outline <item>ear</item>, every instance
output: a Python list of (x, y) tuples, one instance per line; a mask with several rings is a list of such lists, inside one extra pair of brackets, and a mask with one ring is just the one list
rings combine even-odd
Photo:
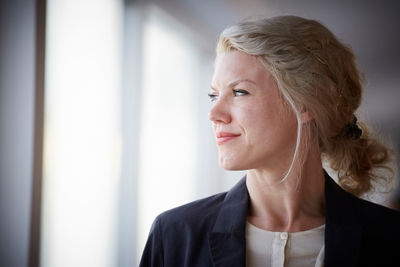
[(304, 111), (300, 113), (300, 120), (302, 124), (307, 123), (314, 119), (314, 118), (311, 114), (311, 113), (307, 111)]

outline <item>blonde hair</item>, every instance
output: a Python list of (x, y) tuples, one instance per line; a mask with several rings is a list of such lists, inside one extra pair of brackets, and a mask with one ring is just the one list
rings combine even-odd
[[(317, 21), (294, 16), (280, 16), (271, 18), (262, 18), (246, 20), (224, 30), (221, 35), (217, 47), (217, 54), (238, 50), (258, 57), (271, 73), (277, 82), (281, 94), (297, 116), (298, 120), (298, 128), (297, 141), (294, 158), (288, 172), (290, 172), (299, 149), (300, 138), (302, 130), (307, 132), (306, 137), (317, 137), (322, 156), (333, 170), (337, 172), (340, 185), (346, 190), (356, 195), (360, 195), (370, 190), (373, 186), (373, 182), (382, 179), (390, 182), (393, 176), (391, 151), (377, 140), (372, 137), (366, 123), (356, 123), (362, 130), (361, 138), (355, 138), (346, 133), (346, 129), (351, 125), (355, 117), (354, 113), (360, 105), (362, 92), (362, 80), (355, 62), (355, 58), (350, 48), (341, 43), (327, 28)], [(313, 116), (314, 120), (302, 127), (299, 109), (308, 111)]]

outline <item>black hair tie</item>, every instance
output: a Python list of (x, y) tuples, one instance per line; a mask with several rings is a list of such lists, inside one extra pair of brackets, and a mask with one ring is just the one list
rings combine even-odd
[(352, 122), (346, 125), (345, 128), (345, 133), (346, 137), (356, 140), (360, 138), (362, 134), (362, 131), (357, 124), (357, 120), (356, 116), (354, 116)]

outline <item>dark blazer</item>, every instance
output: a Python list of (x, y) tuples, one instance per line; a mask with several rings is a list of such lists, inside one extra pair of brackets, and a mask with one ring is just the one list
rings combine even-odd
[[(189, 267), (202, 266), (245, 266), (246, 261), (245, 248), (245, 228), (249, 197), (244, 176), (229, 192), (219, 194), (164, 212), (156, 218), (151, 229), (142, 257), (140, 266), (146, 267), (151, 266)], [(325, 253), (324, 266), (400, 266), (400, 212), (389, 209), (358, 198), (346, 192), (339, 186), (325, 173), (326, 213), (325, 238)]]

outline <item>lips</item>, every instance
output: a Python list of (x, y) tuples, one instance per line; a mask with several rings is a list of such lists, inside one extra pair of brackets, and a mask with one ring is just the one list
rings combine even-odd
[(216, 135), (216, 141), (218, 145), (221, 145), (229, 141), (234, 139), (239, 136), (241, 135), (239, 134), (232, 133), (228, 132), (217, 132)]

